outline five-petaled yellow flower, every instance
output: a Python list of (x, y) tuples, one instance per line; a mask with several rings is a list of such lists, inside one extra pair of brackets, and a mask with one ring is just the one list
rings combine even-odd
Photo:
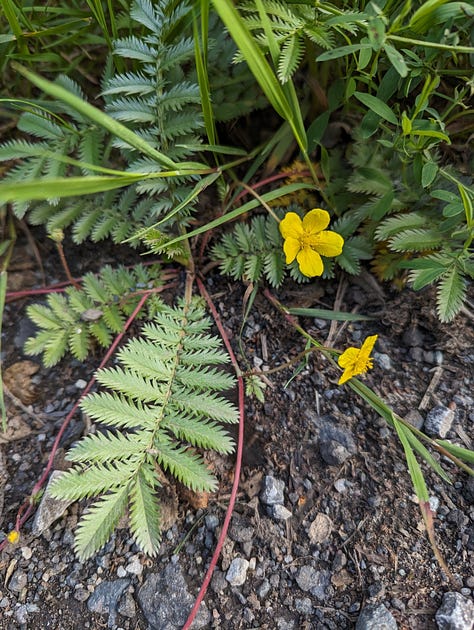
[(344, 242), (343, 237), (335, 232), (325, 230), (330, 221), (330, 216), (327, 211), (320, 209), (313, 209), (304, 216), (303, 220), (294, 212), (288, 212), (280, 223), (280, 231), (284, 239), (284, 252), (286, 256), (286, 263), (289, 264), (296, 259), (302, 274), (311, 277), (322, 275), (324, 268), (321, 256), (332, 257), (341, 255)]
[(360, 374), (364, 374), (368, 369), (373, 367), (373, 359), (370, 355), (377, 339), (378, 335), (374, 335), (366, 338), (359, 350), (359, 348), (351, 347), (347, 349), (339, 356), (338, 361), (339, 366), (344, 369), (344, 371), (337, 384), (343, 384), (351, 378)]

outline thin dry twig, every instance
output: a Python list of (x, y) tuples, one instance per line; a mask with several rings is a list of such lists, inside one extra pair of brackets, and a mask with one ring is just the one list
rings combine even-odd
[(36, 421), (42, 422), (44, 416), (41, 414), (36, 414), (18, 398), (12, 393), (3, 381), (3, 390), (6, 396), (12, 401), (14, 405), (20, 409), (31, 418)]
[(433, 375), (429, 384), (421, 401), (418, 406), (418, 410), (423, 410), (427, 407), (432, 396), (434, 391), (439, 383), (444, 370), (443, 366), (439, 366), (435, 368)]

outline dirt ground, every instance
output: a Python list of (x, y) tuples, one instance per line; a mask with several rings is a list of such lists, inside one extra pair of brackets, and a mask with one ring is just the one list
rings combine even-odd
[[(346, 386), (337, 386), (339, 375), (322, 356), (312, 353), (307, 362), (269, 375), (264, 404), (249, 398), (246, 403), (245, 446), (240, 489), (228, 538), (204, 602), (208, 615), (201, 628), (353, 628), (362, 609), (369, 603), (384, 603), (400, 627), (412, 630), (436, 628), (435, 615), (445, 592), (455, 590), (471, 599), (474, 588), (474, 487), (467, 474), (442, 461), (454, 484), (449, 485), (424, 466), (435, 517), (436, 534), (440, 550), (458, 584), (453, 586), (444, 576), (428, 542), (401, 447), (393, 430)], [(172, 485), (167, 491), (168, 526), (159, 556), (152, 561), (139, 552), (123, 527), (95, 558), (80, 564), (72, 551), (73, 532), (83, 506), (74, 505), (42, 535), (34, 537), (28, 520), (17, 545), (8, 545), (0, 557), (0, 628), (50, 628), (68, 630), (87, 628), (180, 628), (180, 620), (154, 621), (143, 599), (151, 576), (161, 576), (168, 567), (178, 567), (185, 579), (180, 587), (191, 600), (196, 596), (210, 560), (229, 499), (234, 457), (212, 459), (221, 486), (205, 507)], [(298, 287), (290, 283), (274, 294), (287, 306), (326, 308), (372, 315), (372, 320), (347, 323), (300, 318), (300, 324), (326, 344), (339, 348), (360, 344), (367, 335), (378, 334), (374, 369), (363, 379), (402, 416), (423, 420), (438, 404), (452, 411), (447, 439), (473, 449), (473, 388), (474, 346), (472, 288), (467, 309), (447, 326), (436, 320), (433, 292), (394, 291), (366, 272), (359, 278), (342, 277), (330, 282), (317, 281)], [(0, 527), (5, 535), (12, 527), (20, 504), (26, 499), (46, 464), (52, 443), (68, 410), (77, 399), (102, 357), (96, 355), (83, 364), (67, 358), (51, 370), (41, 366), (39, 359), (23, 356), (21, 346), (31, 330), (25, 312), (27, 299), (7, 304), (3, 329), (2, 354), (4, 370), (27, 360), (34, 363), (13, 369), (6, 401), (10, 429), (0, 436), (0, 471), (4, 462), (0, 492)], [(265, 371), (289, 361), (305, 349), (304, 341), (261, 293), (257, 298), (239, 340), (245, 287), (211, 272), (205, 281), (244, 370), (257, 367)], [(32, 250), (25, 243), (10, 290), (29, 287), (41, 282)], [(268, 478), (281, 482), (286, 518), (278, 518), (261, 495)], [(65, 434), (55, 463), (58, 469), (69, 445), (84, 433), (85, 425), (79, 413)], [(72, 248), (72, 272), (78, 276), (97, 267), (97, 248), (82, 248), (76, 267)], [(94, 594), (103, 583), (122, 589), (113, 605), (94, 603)], [(236, 556), (249, 562), (242, 584), (231, 584), (228, 569)], [(64, 279), (58, 259), (50, 252), (46, 266), (47, 284)], [(346, 445), (346, 457), (330, 451), (339, 439)], [(111, 257), (101, 252), (102, 263), (112, 263)], [(167, 604), (156, 600), (155, 609)]]

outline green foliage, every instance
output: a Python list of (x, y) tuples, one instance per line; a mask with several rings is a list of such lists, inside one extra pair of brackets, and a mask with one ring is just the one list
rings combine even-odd
[[(279, 50), (278, 57), (276, 63), (279, 80), (284, 84), (293, 76), (300, 64), (307, 48), (312, 51), (316, 47), (326, 50), (331, 49), (335, 46), (336, 34), (357, 33), (363, 14), (356, 13), (343, 15), (343, 19), (338, 19), (336, 14), (330, 10), (322, 10), (307, 3), (286, 3), (275, 0), (263, 0), (264, 10), (268, 17), (271, 31)], [(240, 7), (242, 11), (246, 13), (245, 23), (265, 51), (270, 51), (271, 45), (268, 35), (264, 28), (255, 2), (245, 2)], [(238, 54), (235, 59), (242, 60)], [(333, 4), (327, 7), (332, 8)]]
[[(29, 139), (12, 140), (0, 145), (0, 161), (18, 162), (5, 176), (4, 182), (18, 182), (33, 181), (43, 177), (51, 179), (66, 175), (70, 170), (67, 159), (74, 154), (83, 163), (82, 174), (92, 174), (89, 166), (98, 164), (102, 156), (105, 142), (105, 133), (72, 108), (49, 103), (38, 106), (28, 106), (18, 121), (17, 128), (28, 138), (32, 137), (41, 141), (33, 142)], [(63, 75), (56, 79), (56, 84), (63, 87), (83, 100), (85, 96), (78, 84)], [(32, 202), (15, 202), (14, 207), (15, 214), (22, 219)], [(56, 213), (59, 199), (50, 199), (48, 204), (51, 208), (50, 213)]]
[(219, 243), (215, 244), (211, 253), (213, 259), (219, 262), (220, 270), (235, 279), (239, 279), (254, 283), (261, 281), (265, 278), (272, 286), (280, 286), (286, 274), (285, 267), (285, 259), (282, 247), (283, 240), (279, 232), (277, 221), (273, 218), (260, 215), (252, 218), (249, 224), (237, 223), (232, 232), (223, 235)]
[(157, 553), (160, 541), (160, 509), (157, 495), (163, 472), (167, 471), (183, 484), (197, 491), (214, 491), (217, 483), (196, 448), (204, 448), (226, 453), (232, 450), (232, 440), (219, 424), (236, 422), (238, 417), (235, 407), (223, 397), (222, 392), (233, 386), (234, 379), (218, 367), (227, 362), (229, 357), (220, 349), (220, 339), (207, 333), (211, 323), (200, 305), (195, 301), (188, 305), (182, 304), (176, 308), (162, 307), (153, 320), (143, 327), (143, 337), (131, 340), (117, 355), (121, 366), (97, 372), (97, 381), (110, 390), (88, 395), (82, 402), (82, 409), (105, 428), (85, 437), (72, 448), (66, 457), (75, 464), (53, 486), (54, 496), (75, 500), (96, 497), (78, 525), (75, 547), (81, 560), (90, 557), (105, 543), (128, 506), (130, 534), (138, 546), (152, 556)]
[[(28, 307), (28, 315), (39, 329), (35, 336), (29, 338), (25, 344), (25, 353), (32, 355), (43, 354), (43, 364), (48, 367), (56, 365), (68, 351), (77, 359), (84, 360), (92, 350), (96, 343), (104, 347), (109, 347), (113, 340), (113, 336), (121, 332), (127, 316), (131, 315), (144, 291), (158, 286), (160, 270), (157, 266), (149, 267), (138, 265), (131, 269), (120, 267), (116, 269), (106, 265), (98, 276), (91, 273), (85, 275), (82, 282), (82, 288), (68, 287), (63, 294), (57, 293), (49, 293), (46, 305), (35, 304)], [(154, 311), (158, 306), (158, 296), (153, 296), (148, 305), (149, 313)]]

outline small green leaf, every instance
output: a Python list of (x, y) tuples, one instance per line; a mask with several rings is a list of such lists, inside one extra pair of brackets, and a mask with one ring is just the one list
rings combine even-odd
[(438, 165), (434, 162), (429, 161), (425, 163), (422, 169), (421, 181), (423, 188), (429, 187), (433, 182), (438, 172)]
[(411, 134), (412, 128), (412, 122), (405, 111), (403, 111), (402, 114), (401, 118), (402, 128), (403, 135), (407, 135)]
[(385, 43), (384, 48), (388, 58), (400, 76), (404, 79), (408, 74), (408, 68), (404, 59), (401, 53), (395, 48), (389, 44)]
[(354, 44), (340, 47), (332, 50), (326, 51), (318, 56), (315, 61), (328, 61), (336, 59), (359, 51), (364, 49), (372, 51), (372, 47), (370, 43), (364, 44)]
[(388, 105), (382, 101), (382, 100), (375, 96), (357, 91), (354, 92), (354, 96), (369, 109), (373, 111), (382, 118), (395, 125), (398, 125), (398, 119)]

